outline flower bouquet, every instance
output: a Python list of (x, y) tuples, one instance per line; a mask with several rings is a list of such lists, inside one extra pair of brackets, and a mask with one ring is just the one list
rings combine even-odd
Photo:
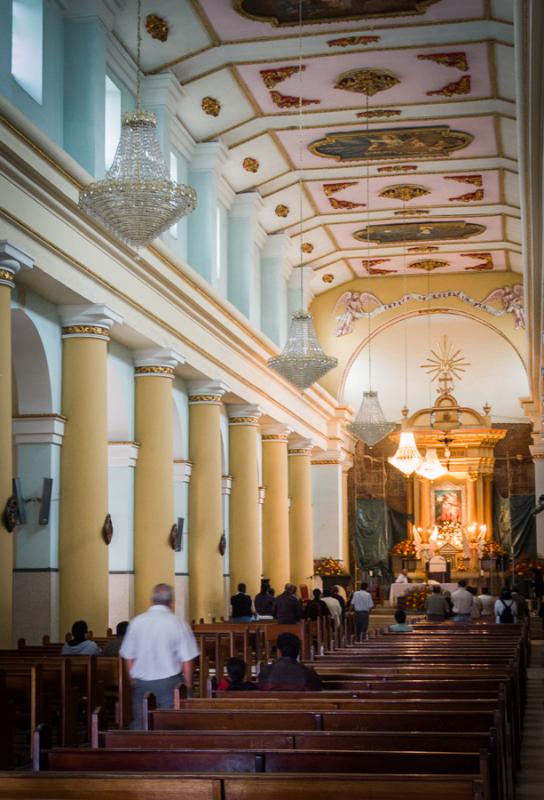
[(409, 539), (406, 539), (399, 542), (392, 547), (390, 551), (390, 555), (400, 557), (404, 559), (413, 559), (417, 557), (417, 552), (415, 544), (413, 540)]
[[(541, 560), (528, 557), (524, 557), (514, 562), (514, 576), (521, 577), (533, 578), (536, 572), (543, 573), (544, 571), (544, 562)], [(508, 574), (512, 574), (512, 568), (511, 566), (507, 573)]]
[(424, 610), (426, 597), (430, 592), (428, 588), (415, 587), (406, 593), (402, 599), (405, 610)]
[(336, 559), (328, 557), (318, 559), (314, 559), (314, 574), (321, 576), (338, 576), (346, 574), (342, 560)]
[(508, 555), (508, 550), (498, 543), (494, 541), (486, 541), (483, 546), (482, 553), (482, 558), (490, 558), (503, 557)]

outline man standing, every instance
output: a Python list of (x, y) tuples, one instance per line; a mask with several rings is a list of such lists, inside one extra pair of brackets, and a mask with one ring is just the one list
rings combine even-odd
[(452, 593), (451, 598), (453, 602), (453, 622), (464, 622), (468, 623), (471, 621), (471, 617), (474, 599), (472, 594), (466, 589), (466, 580), (458, 580), (458, 586), (459, 588)]
[(132, 680), (133, 720), (130, 727), (137, 730), (143, 728), (142, 711), (142, 702), (145, 692), (151, 692), (155, 695), (157, 708), (173, 708), (174, 688), (180, 681), (182, 672), (185, 685), (190, 693), (192, 684), (193, 660), (200, 654), (193, 634), (186, 622), (179, 619), (172, 611), (173, 599), (173, 588), (166, 584), (159, 584), (153, 588), (150, 608), (146, 612), (135, 617), (130, 623), (119, 652), (127, 662), (128, 670)]
[(231, 621), (234, 623), (241, 623), (250, 622), (252, 619), (252, 604), (251, 597), (246, 592), (246, 584), (242, 583), (238, 583), (238, 593), (232, 596), (230, 601), (231, 607)]
[(354, 610), (355, 614), (355, 625), (357, 637), (366, 638), (368, 629), (370, 612), (374, 605), (371, 594), (367, 591), (368, 585), (366, 582), (362, 582), (359, 591), (354, 592), (351, 598), (350, 603)]
[(304, 617), (304, 610), (302, 604), (296, 596), (296, 586), (288, 583), (285, 586), (284, 592), (277, 597), (274, 603), (273, 614), (279, 624), (294, 624)]

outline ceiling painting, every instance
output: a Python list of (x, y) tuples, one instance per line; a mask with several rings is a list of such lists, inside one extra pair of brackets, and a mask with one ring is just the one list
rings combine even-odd
[(397, 223), (368, 226), (353, 233), (353, 237), (360, 241), (368, 241), (383, 244), (393, 244), (418, 241), (461, 240), (480, 235), (484, 233), (486, 229), (484, 225), (460, 220), (436, 221), (429, 220), (421, 223)]
[(301, 20), (303, 25), (323, 22), (356, 21), (381, 17), (424, 14), (429, 6), (433, 5), (440, 0), (341, 0), (286, 0), (234, 0), (234, 7), (237, 12), (250, 19), (269, 23), (275, 26), (288, 26), (299, 25)]

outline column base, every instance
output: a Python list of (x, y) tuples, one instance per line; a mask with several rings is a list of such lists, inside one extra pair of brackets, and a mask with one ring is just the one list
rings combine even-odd
[(48, 635), (53, 643), (64, 639), (64, 631), (60, 639), (59, 624), (59, 574), (57, 569), (47, 568), (15, 569), (13, 573), (13, 643), (15, 647), (19, 638), (24, 638), (29, 645), (41, 645), (43, 635)]

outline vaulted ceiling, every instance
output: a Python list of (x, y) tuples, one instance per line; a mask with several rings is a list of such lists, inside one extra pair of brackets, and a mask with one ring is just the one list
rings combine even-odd
[[(299, 0), (144, 0), (142, 14), (156, 14), (167, 24), (167, 40), (144, 36), (142, 65), (148, 75), (171, 69), (184, 89), (178, 115), (198, 142), (220, 137), (230, 149), (225, 175), (235, 192), (258, 190), (264, 201), (260, 221), (267, 233), (284, 230), (293, 238), (292, 262), (301, 257), (313, 271), (312, 288), (315, 295), (360, 276), (521, 270), (512, 7), (510, 0), (302, 0), (303, 26), (299, 37)], [(117, 18), (116, 35), (133, 52), (134, 19), (129, 2)], [(303, 131), (298, 130), (298, 96), (303, 95)], [(299, 68), (299, 48), (302, 53), (302, 72)], [(298, 181), (302, 174), (302, 200)]]

